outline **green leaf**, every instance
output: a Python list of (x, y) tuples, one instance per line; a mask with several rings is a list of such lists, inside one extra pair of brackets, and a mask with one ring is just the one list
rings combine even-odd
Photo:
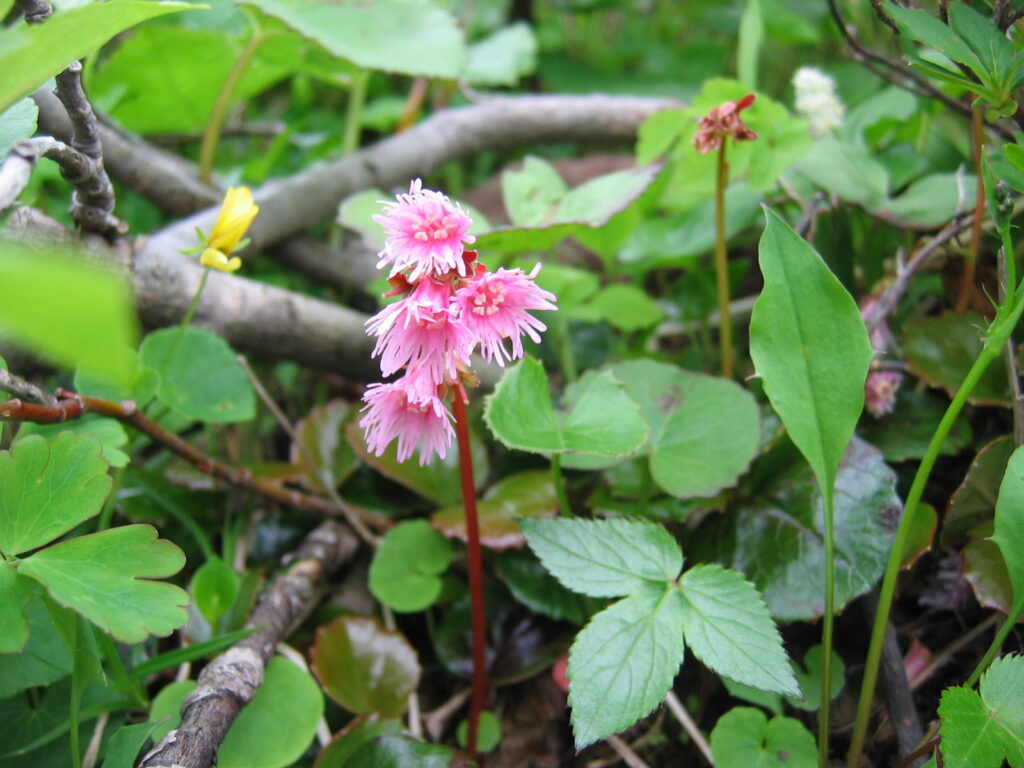
[(101, 371), (95, 372), (80, 368), (75, 372), (74, 385), (77, 392), (94, 397), (115, 401), (133, 400), (138, 408), (143, 408), (156, 396), (160, 381), (160, 376), (156, 371), (141, 364), (137, 351), (133, 348), (126, 351), (129, 362), (126, 367), (129, 372), (120, 382), (111, 380), (108, 373)]
[[(130, 349), (135, 348), (138, 322), (130, 287), (120, 276), (65, 249), (61, 251), (51, 244), (44, 253), (25, 245), (0, 240), (0, 328), (8, 332), (13, 340), (48, 360), (70, 368), (81, 366), (103, 371), (115, 381), (125, 380), (131, 373)], [(125, 4), (160, 8), (162, 3), (113, 0), (106, 3), (86, 6), (78, 10), (110, 9), (115, 12)], [(58, 14), (44, 24), (5, 31), (5, 44), (9, 35), (16, 35), (23, 30), (45, 30), (65, 14)], [(5, 72), (5, 84), (11, 72), (0, 62), (0, 71)], [(68, 32), (71, 38), (78, 39), (80, 32)], [(63, 50), (68, 47), (62, 43), (54, 45)]]
[[(821, 701), (823, 666), (823, 649), (821, 645), (815, 645), (808, 650), (804, 657), (803, 668), (796, 672), (796, 677), (803, 694), (803, 698), (787, 697), (787, 701), (791, 706), (808, 711), (817, 711), (821, 705)], [(833, 649), (832, 654), (831, 699), (835, 699), (843, 689), (845, 677), (845, 665), (841, 657)]]
[(534, 72), (537, 66), (538, 42), (531, 26), (525, 22), (518, 22), (498, 30), (488, 37), (470, 46), (461, 77), (470, 85), (479, 87), (498, 86), (515, 86), (521, 78)]
[(57, 601), (78, 612), (126, 644), (140, 642), (150, 634), (164, 636), (186, 623), (188, 596), (182, 589), (172, 584), (147, 580), (172, 576), (183, 567), (185, 558), (180, 549), (169, 541), (157, 539), (157, 531), (150, 525), (130, 525), (60, 542), (20, 562), (19, 571), (42, 582)]
[(384, 629), (376, 620), (352, 616), (343, 616), (318, 629), (312, 652), (312, 665), (326, 692), (349, 711), (362, 716), (400, 717), (405, 711), (410, 693), (415, 690), (420, 678), (420, 668), (416, 653), (402, 634)]
[(759, 247), (759, 260), (765, 284), (753, 310), (750, 327), (750, 352), (772, 406), (785, 425), (794, 443), (811, 465), (825, 495), (831, 494), (840, 460), (846, 450), (863, 407), (864, 386), (870, 361), (875, 354), (855, 302), (812, 248), (775, 213), (766, 209), (766, 228)]
[(977, 192), (976, 177), (972, 175), (948, 174), (937, 173), (928, 175), (914, 181), (909, 188), (897, 197), (883, 201), (871, 209), (872, 213), (900, 228), (929, 230), (941, 227), (957, 214), (973, 208)]
[(199, 642), (167, 651), (151, 657), (131, 669), (129, 676), (132, 680), (143, 680), (149, 676), (205, 657), (211, 657), (225, 650), (257, 630), (250, 628), (233, 631), (203, 642)]
[(80, 435), (90, 435), (100, 442), (102, 459), (113, 467), (126, 467), (130, 457), (120, 449), (128, 445), (128, 435), (121, 423), (111, 418), (100, 417), (93, 414), (87, 414), (80, 419), (56, 424), (44, 424), (24, 423), (19, 429), (15, 442), (22, 440), (34, 434), (51, 441), (65, 431)]
[[(480, 712), (477, 740), (477, 750), (482, 753), (489, 753), (500, 743), (502, 736), (501, 723), (492, 711), (484, 710)], [(463, 720), (458, 726), (456, 732), (457, 741), (463, 749), (467, 748), (468, 742), (469, 724), (467, 720)]]
[(204, 562), (194, 573), (189, 587), (196, 607), (213, 626), (233, 603), (238, 593), (238, 577), (232, 568), (219, 558), (213, 557)]
[(558, 205), (568, 192), (568, 187), (555, 168), (543, 159), (528, 155), (519, 170), (507, 170), (501, 174), (502, 194), (505, 208), (512, 223), (522, 227), (531, 227), (544, 226), (552, 222), (557, 211)]
[(357, 466), (358, 458), (353, 448), (345, 439), (344, 430), (346, 424), (354, 414), (347, 402), (336, 400), (314, 408), (295, 425), (297, 442), (292, 443), (290, 455), (292, 463), (302, 468), (306, 485), (319, 492), (324, 492), (324, 475), (331, 488), (336, 488), (350, 476)]
[(679, 575), (683, 561), (681, 550), (675, 540), (662, 526), (644, 521), (624, 520), (523, 520), (520, 525), (530, 547), (548, 570), (565, 586), (577, 592), (595, 597), (611, 597), (628, 595), (643, 589), (673, 581)]
[(284, 657), (278, 656), (271, 660), (266, 670), (263, 682), (252, 701), (243, 709), (231, 727), (217, 753), (218, 768), (282, 768), (293, 765), (304, 753), (315, 736), (317, 727), (324, 712), (324, 698), (317, 683), (309, 673)]
[(392, 719), (375, 721), (355, 718), (336, 735), (320, 754), (314, 764), (314, 768), (347, 768), (353, 755), (371, 740), (380, 736), (398, 734), (404, 730), (401, 721)]
[(454, 555), (450, 541), (433, 529), (427, 521), (422, 519), (402, 522), (387, 533), (374, 555), (369, 572), (369, 589), (378, 600), (399, 612), (413, 612), (422, 610), (433, 604), (441, 594), (442, 582), (440, 577), (448, 567)]
[(676, 406), (666, 417), (651, 449), (650, 468), (653, 479), (664, 491), (681, 498), (712, 496), (728, 486), (734, 485), (758, 451), (760, 436), (760, 413), (752, 395), (735, 382), (701, 375), (691, 375), (684, 378)]
[(995, 532), (992, 539), (999, 547), (1004, 557), (1017, 604), (1024, 600), (1024, 449), (1018, 447), (1009, 459), (1000, 489), (995, 511)]
[(142, 364), (163, 373), (158, 395), (161, 401), (189, 419), (210, 423), (228, 423), (252, 420), (256, 412), (256, 399), (252, 386), (227, 342), (219, 336), (207, 330), (193, 326), (182, 329), (178, 326), (161, 329), (149, 334), (142, 343), (139, 354)]
[(950, 499), (946, 512), (939, 541), (944, 546), (957, 545), (966, 537), (969, 531), (981, 523), (992, 521), (1000, 485), (1005, 474), (1008, 461), (1014, 450), (1014, 443), (1008, 435), (995, 439), (982, 447), (972, 461), (962, 482)]
[[(39, 588), (24, 608), (24, 619), (28, 625), (28, 642), (17, 654), (0, 653), (0, 699), (6, 699), (32, 686), (46, 686), (71, 674), (73, 662), (68, 645), (56, 627)], [(16, 626), (4, 620), (4, 628)], [(6, 596), (0, 605), (6, 607)]]
[(1005, 79), (1011, 62), (1016, 54), (1016, 48), (997, 27), (993, 19), (983, 16), (965, 4), (963, 8), (949, 7), (949, 24), (952, 29), (976, 56), (981, 65), (981, 70), (975, 74), (984, 74), (983, 81), (990, 80), (997, 90), (1009, 89), (1011, 83)]
[(478, 236), (476, 244), (477, 249), (518, 252), (544, 250), (566, 238), (586, 230), (601, 228), (608, 224), (615, 215), (625, 210), (640, 198), (659, 176), (662, 165), (654, 164), (615, 172), (592, 179), (573, 189), (561, 198), (555, 211), (546, 217), (543, 225), (500, 227)]
[(5, 72), (0, 91), (0, 110), (4, 110), (62, 71), (72, 62), (90, 54), (119, 33), (147, 19), (202, 6), (176, 2), (151, 2), (144, 0), (110, 0), (109, 2), (88, 4), (55, 13), (46, 23), (37, 25), (17, 25), (4, 31), (3, 45), (0, 49), (0, 71)]
[[(933, 387), (942, 387), (952, 398), (959, 388), (965, 375), (981, 351), (983, 344), (982, 335), (987, 324), (983, 317), (972, 312), (958, 313), (950, 311), (937, 316), (924, 316), (910, 322), (905, 327), (901, 345), (906, 357), (908, 370)], [(1010, 399), (1005, 363), (1000, 359), (989, 366), (968, 398), (968, 402), (979, 405), (1009, 405)]]
[(593, 605), (600, 603), (577, 594), (567, 589), (552, 576), (537, 559), (527, 552), (511, 550), (500, 554), (494, 561), (499, 578), (516, 600), (536, 612), (558, 621), (568, 621), (578, 625), (583, 624), (594, 610)]
[(694, 655), (713, 671), (744, 684), (763, 690), (799, 696), (800, 692), (776, 627), (759, 593), (741, 574), (715, 565), (698, 565), (686, 572), (680, 580), (680, 593), (684, 636)]
[(346, 768), (414, 768), (449, 768), (454, 757), (453, 751), (449, 746), (424, 744), (404, 735), (386, 735), (371, 741), (357, 751)]
[(888, 199), (889, 178), (886, 169), (863, 148), (828, 136), (813, 143), (812, 150), (797, 162), (796, 169), (814, 184), (847, 201), (862, 205), (871, 210), (881, 208)]
[(16, 442), (9, 451), (0, 452), (0, 551), (9, 557), (43, 546), (99, 512), (111, 488), (112, 482), (107, 473), (107, 463), (100, 457), (101, 445), (94, 437), (65, 432), (49, 443), (41, 436), (31, 436)]
[(764, 35), (764, 26), (760, 0), (747, 0), (740, 18), (738, 39), (737, 70), (738, 79), (748, 88), (752, 91), (756, 90), (757, 84), (757, 78), (758, 56)]
[[(822, 615), (824, 591), (824, 520), (822, 495), (810, 468), (801, 460), (791, 445), (780, 446), (755, 462), (750, 474), (761, 481), (751, 497), (741, 492), (739, 501), (730, 514), (702, 526), (689, 554), (704, 561), (714, 561), (743, 572), (762, 594), (774, 619), (787, 621), (812, 619)], [(896, 477), (877, 450), (855, 437), (843, 459), (835, 482), (836, 611), (876, 585), (884, 570), (902, 503), (896, 491)]]
[[(89, 80), (91, 98), (126, 128), (143, 134), (200, 133), (210, 118), (220, 92), (246, 42), (221, 30), (174, 26), (146, 25), (118, 45), (112, 53), (99, 61)], [(279, 38), (270, 40), (259, 47), (231, 95), (232, 103), (248, 100), (289, 75), (298, 66), (294, 59), (286, 65), (268, 59), (267, 52), (278, 43)]]
[(750, 707), (738, 707), (731, 710), (720, 718), (713, 729), (710, 740), (711, 751), (717, 768), (815, 768), (817, 764), (817, 749), (814, 737), (798, 720), (785, 717), (774, 717), (770, 722), (761, 711)]
[(5, 110), (0, 111), (0, 160), (6, 157), (15, 142), (31, 137), (36, 132), (38, 109), (34, 101), (28, 97), (13, 104)]
[[(929, 392), (918, 392), (904, 385), (896, 394), (896, 406), (893, 412), (880, 418), (863, 418), (858, 429), (858, 434), (881, 451), (889, 463), (923, 458), (931, 439), (948, 405), (948, 400)], [(962, 413), (954, 423), (940, 449), (941, 455), (955, 455), (971, 445), (973, 436), (969, 420)]]
[(0, 560), (0, 626), (5, 627), (0, 637), (0, 655), (21, 651), (29, 639), (29, 626), (24, 615), (25, 607), (32, 597), (31, 583), (16, 571), (13, 564)]
[(638, 447), (647, 439), (647, 428), (640, 417), (636, 406), (609, 372), (586, 374), (575, 390), (575, 402), (566, 414), (557, 414), (552, 403), (545, 371), (540, 362), (528, 357), (507, 371), (485, 403), (484, 419), (497, 438), (508, 447), (538, 453), (561, 453), (579, 451), (606, 456), (625, 455)]
[[(551, 473), (543, 470), (533, 470), (505, 477), (489, 489), (483, 498), (478, 501), (477, 509), (481, 545), (497, 550), (523, 546), (526, 542), (518, 526), (518, 519), (529, 518), (553, 517), (558, 515), (558, 504)], [(460, 504), (441, 509), (431, 516), (431, 525), (447, 537), (467, 541), (466, 519), (464, 507)]]
[(463, 36), (455, 18), (447, 11), (433, 4), (411, 0), (377, 0), (367, 3), (350, 0), (328, 3), (311, 0), (240, 0), (245, 5), (249, 5), (282, 22), (306, 38), (319, 44), (332, 55), (350, 62), (360, 68), (416, 76), (455, 78), (461, 70), (465, 56)]
[(567, 675), (570, 681), (569, 700), (576, 749), (580, 750), (594, 742), (621, 731), (652, 711), (665, 697), (679, 668), (683, 656), (682, 605), (666, 584), (631, 595), (597, 614), (577, 636), (571, 648)]
[(149, 722), (157, 724), (152, 736), (154, 741), (159, 741), (168, 733), (176, 728), (180, 722), (180, 712), (182, 704), (187, 695), (196, 687), (195, 681), (191, 680), (172, 682), (161, 688), (152, 701), (149, 714)]
[(970, 48), (951, 28), (925, 11), (918, 9), (905, 9), (892, 2), (886, 2), (885, 12), (893, 19), (904, 34), (939, 51), (954, 61), (976, 69), (980, 69), (980, 63)]
[(947, 688), (943, 693), (939, 707), (941, 746), (944, 764), (950, 768), (999, 768), (1006, 759), (1013, 768), (1024, 766), (1024, 708), (1020, 694), (1024, 687), (1024, 657), (1013, 655), (996, 660), (980, 680), (980, 694), (964, 686)]
[(635, 285), (614, 284), (600, 290), (592, 299), (593, 306), (598, 310), (602, 319), (621, 331), (632, 332), (652, 327), (662, 319), (664, 315), (657, 303), (644, 291)]
[(137, 756), (152, 734), (157, 726), (153, 723), (145, 722), (132, 725), (125, 725), (120, 728), (111, 736), (106, 748), (106, 756), (101, 768), (133, 768)]
[(654, 161), (666, 154), (680, 135), (687, 123), (689, 115), (688, 109), (671, 109), (659, 110), (646, 119), (639, 128), (636, 150), (636, 164), (646, 164)]

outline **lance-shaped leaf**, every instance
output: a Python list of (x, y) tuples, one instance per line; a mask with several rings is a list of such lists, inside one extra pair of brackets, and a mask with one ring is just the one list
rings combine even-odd
[(766, 209), (766, 228), (759, 245), (759, 261), (765, 284), (754, 308), (750, 328), (750, 352), (769, 399), (794, 441), (812, 467), (821, 488), (830, 496), (838, 467), (863, 408), (864, 384), (873, 352), (857, 305), (810, 245), (798, 235), (775, 213)]
[(574, 401), (566, 413), (556, 412), (549, 391), (547, 377), (542, 365), (532, 358), (526, 358), (505, 374), (485, 404), (484, 418), (496, 437), (508, 447), (536, 453), (562, 453), (579, 451), (604, 456), (627, 455), (647, 440), (648, 431), (637, 406), (610, 372), (588, 375), (573, 388)]
[(686, 641), (695, 655), (712, 670), (736, 681), (762, 690), (800, 696), (800, 691), (776, 627), (758, 591), (740, 573), (714, 565), (699, 565), (690, 569), (680, 580), (680, 596), (683, 606), (683, 629)]
[(520, 526), (531, 548), (545, 566), (562, 584), (575, 591), (595, 597), (623, 596), (674, 580), (681, 570), (683, 561), (682, 553), (676, 541), (662, 526), (650, 522), (616, 519), (595, 521), (556, 519), (552, 520), (522, 520)]
[(0, 453), (0, 552), (12, 556), (43, 546), (99, 512), (110, 490), (112, 481), (107, 472), (107, 464), (101, 457), (102, 446), (95, 437), (64, 432), (49, 443), (43, 437), (36, 435), (17, 441), (10, 450)]
[(1008, 463), (1000, 489), (995, 511), (995, 532), (992, 538), (1001, 549), (1007, 568), (1015, 596), (1014, 604), (1018, 606), (1024, 605), (1024, 448), (1019, 447), (1015, 450)]
[(569, 694), (576, 748), (581, 749), (594, 742), (624, 729), (651, 711), (663, 700), (682, 661), (684, 645), (680, 629), (682, 605), (667, 584), (659, 588), (651, 587), (618, 602), (595, 616), (577, 636), (571, 648), (567, 675), (570, 681)]
[(43, 583), (58, 602), (78, 612), (125, 643), (139, 643), (150, 634), (165, 636), (186, 623), (189, 599), (184, 590), (172, 584), (148, 580), (172, 576), (184, 566), (185, 558), (181, 550), (171, 542), (158, 539), (156, 530), (150, 525), (130, 525), (68, 540), (36, 553), (19, 564), (19, 572)]

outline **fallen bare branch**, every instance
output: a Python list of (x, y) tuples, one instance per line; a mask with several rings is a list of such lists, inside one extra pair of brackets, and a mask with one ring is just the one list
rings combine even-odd
[(336, 522), (326, 522), (309, 534), (289, 566), (262, 594), (246, 625), (256, 631), (210, 662), (199, 675), (196, 688), (188, 695), (182, 705), (182, 717), (180, 725), (164, 737), (138, 764), (138, 768), (208, 768), (216, 763), (217, 750), (242, 708), (249, 703), (262, 683), (266, 666), (277, 644), (286, 638), (314, 608), (322, 580), (351, 560), (358, 547), (358, 541), (348, 528)]

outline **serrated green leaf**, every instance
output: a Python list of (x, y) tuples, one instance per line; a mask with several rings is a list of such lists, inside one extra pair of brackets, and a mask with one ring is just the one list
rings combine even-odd
[(351, 0), (329, 3), (315, 2), (311, 0), (242, 0), (243, 4), (259, 9), (263, 13), (279, 20), (306, 38), (319, 44), (331, 54), (364, 69), (419, 76), (453, 78), (461, 71), (465, 55), (463, 36), (455, 18), (445, 9), (415, 0), (377, 0), (367, 3)]
[(0, 625), (4, 628), (0, 636), (0, 655), (21, 651), (29, 639), (29, 627), (24, 613), (26, 605), (32, 597), (31, 584), (15, 570), (14, 565), (0, 559)]
[(681, 606), (666, 587), (651, 588), (622, 600), (596, 615), (577, 636), (570, 650), (568, 670), (571, 717), (577, 750), (622, 730), (653, 710), (665, 697), (682, 661), (683, 645)]
[(20, 563), (19, 571), (42, 582), (57, 601), (81, 614), (125, 643), (139, 643), (149, 635), (165, 636), (186, 623), (188, 617), (184, 607), (190, 602), (185, 591), (173, 584), (149, 580), (171, 576), (183, 567), (185, 559), (180, 549), (169, 541), (157, 539), (157, 531), (150, 525), (130, 525), (64, 541), (34, 554)]
[(1016, 52), (1014, 45), (997, 27), (993, 20), (982, 15), (965, 4), (961, 8), (949, 7), (949, 26), (970, 49), (974, 53), (981, 65), (981, 70), (975, 73), (981, 75), (982, 82), (991, 81), (996, 88), (1009, 86), (1005, 79), (1009, 66)]
[(742, 574), (714, 565), (698, 565), (685, 572), (680, 581), (684, 638), (694, 654), (713, 671), (747, 685), (767, 691), (799, 696), (800, 691), (777, 629), (758, 591)]
[(1024, 597), (1024, 448), (1017, 448), (1010, 458), (1000, 488), (995, 513), (995, 532), (992, 538), (1001, 550), (1006, 563), (1015, 596), (1015, 602), (1020, 602)]
[(636, 449), (646, 440), (648, 431), (635, 404), (609, 372), (590, 373), (579, 381), (574, 390), (574, 402), (566, 414), (556, 414), (548, 387), (547, 377), (542, 365), (532, 358), (527, 358), (508, 370), (485, 403), (484, 419), (497, 438), (509, 447), (537, 453), (561, 453), (578, 451), (606, 456), (624, 455)]
[(759, 262), (766, 283), (755, 305), (750, 323), (750, 352), (769, 399), (798, 448), (811, 465), (824, 493), (831, 495), (839, 465), (863, 408), (864, 384), (874, 352), (856, 304), (816, 252), (775, 213), (766, 209), (766, 228), (759, 247)]
[(886, 2), (885, 11), (896, 23), (900, 30), (908, 36), (939, 51), (954, 61), (978, 69), (979, 61), (972, 51), (952, 29), (924, 10), (903, 8), (892, 2)]
[(101, 444), (92, 436), (63, 432), (49, 444), (42, 436), (30, 436), (15, 443), (9, 451), (0, 452), (0, 552), (11, 557), (43, 546), (93, 516), (99, 513), (112, 485), (106, 462), (101, 458)]
[(523, 520), (520, 525), (530, 547), (548, 570), (565, 586), (577, 592), (595, 597), (622, 596), (674, 580), (679, 574), (683, 561), (681, 550), (675, 540), (662, 526), (644, 521), (622, 520)]
[(717, 768), (815, 768), (817, 764), (817, 750), (814, 738), (798, 720), (784, 717), (774, 717), (770, 722), (760, 710), (747, 707), (738, 707), (731, 710), (720, 718), (711, 734), (710, 743), (712, 754)]
[(453, 550), (450, 541), (431, 527), (427, 521), (422, 519), (402, 522), (387, 533), (374, 555), (369, 572), (369, 589), (378, 600), (399, 612), (413, 612), (425, 609), (434, 603), (441, 594), (442, 584), (441, 576), (452, 560)]
[[(49, 361), (71, 368), (82, 366), (103, 371), (114, 381), (124, 381), (131, 373), (131, 351), (136, 345), (138, 321), (131, 289), (122, 276), (88, 261), (70, 247), (47, 246), (46, 251), (38, 251), (26, 245), (0, 240), (0, 328), (8, 332), (13, 340)], [(111, 2), (87, 6), (81, 9), (104, 8), (116, 9), (126, 4), (160, 7), (160, 2)], [(32, 30), (47, 29), (56, 21), (55, 17), (44, 24), (23, 28)], [(22, 29), (18, 28), (4, 32), (4, 42)], [(0, 52), (0, 68), (7, 82), (8, 71), (2, 63), (4, 55)]]
[(139, 351), (140, 359), (144, 365), (162, 373), (158, 396), (162, 402), (188, 418), (209, 423), (229, 423), (252, 420), (256, 411), (256, 400), (253, 388), (227, 342), (219, 336), (205, 329), (189, 326), (183, 329), (179, 327), (164, 328), (149, 334), (143, 342)]
[(201, 6), (175, 2), (150, 2), (142, 0), (112, 0), (108, 2), (88, 4), (55, 13), (44, 25), (17, 25), (4, 31), (4, 42), (0, 54), (0, 71), (5, 73), (0, 87), (0, 111), (5, 109), (63, 70), (72, 62), (88, 55), (119, 33), (148, 19)]
[(1013, 768), (1024, 766), (1024, 705), (1019, 694), (1024, 687), (1024, 657), (1008, 656), (994, 662), (980, 680), (980, 694), (964, 686), (947, 688), (943, 693), (939, 708), (941, 747), (945, 765), (951, 768), (1000, 768), (1005, 758)]

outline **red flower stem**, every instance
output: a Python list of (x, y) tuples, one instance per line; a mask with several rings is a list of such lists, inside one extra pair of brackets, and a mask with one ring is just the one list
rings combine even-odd
[(472, 659), (473, 663), (467, 747), (472, 759), (479, 760), (477, 746), (480, 714), (484, 707), (488, 690), (486, 663), (486, 628), (483, 580), (484, 576), (470, 443), (468, 418), (466, 408), (468, 396), (462, 386), (458, 384), (453, 399), (453, 408), (456, 424), (463, 503), (466, 517), (469, 585), (471, 602), (472, 644)]

